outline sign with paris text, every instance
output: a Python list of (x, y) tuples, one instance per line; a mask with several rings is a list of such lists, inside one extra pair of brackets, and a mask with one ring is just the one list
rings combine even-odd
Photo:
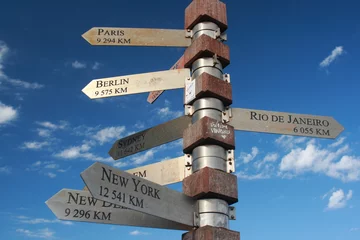
[(109, 155), (115, 160), (129, 156), (169, 142), (174, 141), (183, 137), (183, 132), (191, 123), (191, 118), (188, 116), (182, 116), (175, 119), (131, 135), (121, 139), (117, 140), (109, 151)]
[(190, 69), (178, 69), (176, 70), (171, 70), (131, 75), (98, 79), (94, 79), (86, 86), (82, 90), (82, 92), (92, 99), (120, 96), (140, 93), (161, 90), (184, 88), (185, 84), (185, 80), (190, 76)]
[(63, 189), (46, 201), (47, 206), (48, 206), (58, 219), (63, 220), (96, 223), (144, 227), (165, 229), (184, 230), (190, 230), (191, 227), (154, 216), (125, 208), (119, 205), (102, 201), (95, 198), (87, 191), (67, 189)]
[(83, 38), (92, 45), (103, 46), (153, 46), (176, 47), (186, 47), (190, 46), (191, 42), (191, 38), (186, 38), (186, 30), (161, 29), (139, 28), (122, 28), (100, 27), (93, 27), (82, 35)]
[[(163, 90), (159, 90), (161, 91), (156, 91), (150, 92), (148, 97), (147, 100), (151, 104), (156, 101), (156, 99), (165, 91)], [(182, 55), (178, 61), (169, 69), (171, 70), (176, 69), (180, 69), (184, 68), (184, 62), (185, 64), (184, 55)]]
[(239, 130), (248, 131), (269, 133), (289, 135), (293, 135), (310, 137), (334, 139), (344, 130), (343, 126), (338, 123), (333, 117), (321, 116), (278, 112), (259, 110), (236, 108), (231, 108), (231, 114), (230, 121), (228, 124), (233, 126), (235, 130)]
[(138, 211), (189, 226), (194, 226), (194, 214), (196, 207), (196, 201), (180, 192), (168, 188), (131, 174), (98, 162), (96, 162), (84, 171), (81, 174), (82, 179), (94, 198)]

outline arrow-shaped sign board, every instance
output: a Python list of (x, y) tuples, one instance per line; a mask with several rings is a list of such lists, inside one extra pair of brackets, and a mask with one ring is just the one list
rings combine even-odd
[(176, 191), (152, 182), (98, 162), (97, 162), (81, 173), (81, 177), (94, 198), (107, 202), (119, 205), (128, 208), (172, 221), (189, 226), (194, 226), (194, 214), (196, 206), (196, 201), (182, 193)]
[[(151, 104), (156, 101), (156, 100), (164, 91), (165, 90), (162, 90), (158, 91), (150, 92), (148, 97), (147, 100)], [(170, 68), (170, 70), (179, 69), (185, 68), (184, 67), (185, 61), (184, 56), (183, 54), (178, 61)]]
[(94, 99), (126, 95), (161, 90), (184, 88), (185, 84), (185, 80), (190, 76), (190, 69), (179, 69), (177, 70), (171, 70), (131, 75), (98, 79), (94, 79), (86, 86), (82, 90), (89, 98)]
[(335, 139), (344, 129), (335, 119), (331, 117), (310, 115), (299, 114), (259, 110), (236, 108), (232, 108), (231, 113), (232, 117), (230, 119), (229, 125), (232, 125), (237, 130), (269, 133), (300, 136)]
[(186, 30), (160, 29), (138, 28), (120, 28), (98, 27), (93, 27), (81, 36), (92, 45), (120, 46), (154, 46), (177, 47), (186, 47), (190, 46), (191, 42), (191, 38), (186, 38)]
[(123, 207), (115, 204), (106, 202), (93, 198), (89, 191), (83, 191), (67, 189), (63, 189), (46, 201), (47, 206), (48, 206), (58, 219), (62, 220), (86, 222), (97, 223), (122, 225), (133, 226), (156, 228), (182, 230), (190, 230), (191, 227), (154, 216), (129, 209)]
[(115, 160), (152, 148), (178, 139), (182, 138), (183, 132), (191, 123), (191, 118), (187, 116), (183, 116), (151, 128), (142, 131), (131, 135), (116, 141), (113, 145), (108, 154)]

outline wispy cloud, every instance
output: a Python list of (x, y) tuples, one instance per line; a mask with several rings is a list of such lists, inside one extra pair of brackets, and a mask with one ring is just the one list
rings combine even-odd
[(134, 236), (145, 235), (149, 235), (149, 233), (148, 232), (144, 232), (137, 230), (133, 231), (132, 230), (129, 234)]
[(337, 141), (329, 145), (329, 147), (338, 147), (339, 145), (343, 144), (343, 143), (345, 139), (345, 137), (340, 137)]
[(93, 161), (108, 162), (113, 162), (113, 159), (110, 157), (101, 157), (89, 152), (91, 148), (89, 144), (82, 144), (84, 145), (70, 147), (60, 152), (55, 154), (55, 158), (56, 157), (64, 159), (78, 159), (80, 158)]
[(55, 238), (55, 232), (49, 229), (50, 228), (41, 229), (33, 231), (25, 229), (19, 228), (21, 229), (16, 229), (16, 233), (17, 232), (21, 234), (22, 234), (27, 237), (36, 238), (51, 239)]
[(145, 152), (146, 153), (139, 154), (131, 158), (130, 162), (135, 165), (139, 165), (152, 159), (153, 159), (154, 155), (157, 151), (156, 149), (151, 149)]
[(325, 68), (327, 67), (340, 56), (344, 53), (344, 51), (343, 46), (338, 46), (333, 49), (331, 53), (331, 54), (324, 59), (320, 64), (320, 67)]
[(1, 102), (0, 103), (0, 126), (8, 123), (14, 120), (18, 117), (18, 110), (15, 109), (11, 106), (6, 105)]
[(158, 108), (157, 111), (158, 116), (162, 119), (176, 118), (181, 116), (183, 115), (183, 111), (174, 111), (169, 108), (171, 107), (165, 107), (161, 108)]
[(76, 69), (82, 69), (86, 68), (86, 64), (82, 62), (75, 60), (77, 61), (72, 62), (72, 67)]
[(50, 144), (50, 142), (46, 141), (40, 142), (35, 141), (31, 142), (24, 142), (22, 146), (21, 147), (22, 149), (26, 149), (37, 150), (41, 149), (46, 146), (49, 146)]
[(351, 228), (349, 231), (351, 232), (360, 231), (360, 228)]
[(99, 130), (93, 137), (93, 139), (97, 140), (99, 143), (101, 145), (107, 142), (120, 138), (125, 131), (127, 129), (123, 126), (119, 126), (121, 127), (109, 127)]
[(51, 130), (64, 129), (69, 125), (68, 122), (64, 121), (59, 121), (59, 124), (56, 124), (48, 121), (44, 121), (42, 122), (38, 121), (35, 123), (43, 127)]
[(99, 62), (95, 62), (92, 66), (93, 71), (94, 70), (98, 70), (100, 68), (101, 64)]
[(0, 167), (0, 174), (4, 173), (5, 174), (10, 174), (11, 172), (11, 167), (7, 166), (3, 166), (5, 167)]
[(22, 80), (16, 79), (14, 79), (8, 76), (4, 71), (4, 63), (6, 58), (9, 54), (10, 53), (10, 49), (5, 42), (4, 42), (0, 40), (0, 80), (2, 80), (7, 83), (15, 87), (18, 87), (28, 89), (39, 89), (44, 87), (44, 85), (37, 83), (30, 83)]
[(32, 164), (27, 168), (25, 169), (28, 171), (33, 171), (38, 172), (41, 174), (50, 178), (54, 178), (58, 175), (54, 172), (63, 173), (67, 172), (70, 168), (70, 167), (67, 169), (61, 169), (59, 164), (55, 164), (54, 162), (46, 162), (36, 161), (36, 162)]
[(257, 147), (252, 147), (251, 152), (252, 153), (241, 152), (240, 155), (239, 159), (243, 161), (243, 163), (248, 163), (253, 160), (254, 160), (254, 158), (258, 155), (259, 151)]
[(46, 224), (59, 223), (65, 225), (73, 225), (73, 223), (69, 221), (64, 221), (56, 219), (52, 220), (41, 218), (35, 218), (33, 219), (26, 216), (19, 216), (16, 218), (18, 218), (20, 223), (29, 224)]
[(289, 149), (293, 148), (298, 145), (298, 144), (303, 143), (306, 141), (306, 137), (295, 137), (287, 135), (282, 135), (274, 141), (274, 142), (280, 146), (285, 149)]
[(344, 191), (342, 189), (338, 189), (340, 190), (333, 191), (331, 196), (329, 197), (329, 201), (326, 210), (331, 210), (343, 208), (346, 206), (348, 201), (352, 198), (353, 192), (352, 190), (349, 190), (347, 194), (345, 195)]

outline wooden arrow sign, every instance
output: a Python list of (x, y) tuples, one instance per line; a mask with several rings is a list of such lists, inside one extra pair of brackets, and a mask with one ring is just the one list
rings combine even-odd
[(184, 88), (185, 84), (185, 80), (190, 76), (190, 69), (179, 69), (177, 70), (171, 70), (148, 73), (139, 74), (115, 77), (106, 78), (100, 79), (95, 79), (90, 82), (87, 86), (82, 89), (82, 92), (92, 99), (120, 96), (140, 93), (160, 90)]
[(301, 136), (334, 139), (345, 129), (332, 117), (309, 115), (299, 114), (259, 110), (236, 108), (232, 108), (230, 121), (228, 124), (233, 126), (237, 130), (269, 133)]
[(101, 201), (92, 197), (91, 193), (87, 191), (83, 191), (67, 189), (63, 189), (46, 201), (47, 205), (56, 216), (58, 219), (62, 220), (86, 222), (107, 224), (111, 224), (133, 226), (180, 230), (190, 230), (191, 227), (154, 216), (129, 209), (123, 207), (115, 204)]
[(81, 173), (82, 179), (94, 198), (145, 213), (189, 226), (194, 226), (194, 214), (196, 207), (196, 201), (182, 193), (176, 191), (136, 176), (98, 162), (97, 162)]
[(139, 132), (118, 140), (115, 142), (109, 152), (109, 155), (115, 160), (126, 157), (163, 144), (182, 138), (184, 129), (188, 127), (191, 123), (191, 118), (187, 116), (183, 116), (151, 128)]
[[(126, 170), (125, 172), (129, 173), (142, 178), (146, 179), (150, 181), (161, 185), (165, 185), (180, 182), (186, 177), (191, 174), (191, 166), (185, 167), (191, 163), (188, 163), (186, 157), (180, 157), (151, 164), (132, 169)], [(85, 186), (83, 190), (89, 190)]]
[(154, 46), (177, 47), (186, 47), (190, 46), (191, 42), (191, 38), (186, 38), (186, 30), (159, 29), (141, 28), (120, 28), (98, 27), (93, 27), (81, 36), (92, 45), (119, 46)]
[(92, 99), (120, 96), (160, 90), (171, 89), (184, 88), (185, 84), (185, 80), (190, 76), (190, 69), (179, 69), (177, 70), (171, 70), (148, 73), (139, 74), (115, 77), (99, 79), (92, 80), (87, 86), (82, 89), (82, 92)]
[[(156, 99), (165, 91), (163, 90), (159, 91), (156, 91), (150, 92), (148, 97), (147, 100), (151, 104), (156, 101)], [(185, 61), (184, 56), (183, 54), (178, 61), (170, 68), (170, 70), (179, 69), (185, 68), (184, 67)]]

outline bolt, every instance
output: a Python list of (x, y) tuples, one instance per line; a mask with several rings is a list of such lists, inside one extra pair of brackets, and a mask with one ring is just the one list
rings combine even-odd
[(226, 115), (226, 112), (223, 112), (223, 115)]
[(235, 216), (233, 215), (231, 215), (231, 219), (235, 219)]
[[(190, 158), (190, 156), (191, 155), (187, 154), (187, 157)], [(189, 165), (189, 162), (188, 163)]]
[(231, 152), (231, 150), (228, 150), (229, 155)]
[(232, 162), (229, 162), (229, 165), (232, 165)]

